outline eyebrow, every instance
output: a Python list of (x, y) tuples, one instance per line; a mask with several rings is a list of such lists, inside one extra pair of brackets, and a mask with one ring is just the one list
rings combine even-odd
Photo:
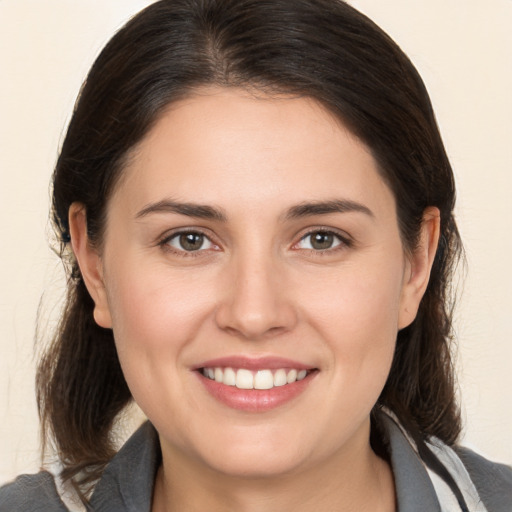
[(227, 220), (226, 216), (221, 209), (212, 206), (193, 203), (184, 203), (165, 199), (146, 206), (135, 215), (137, 219), (142, 218), (154, 213), (174, 213), (195, 218), (215, 220), (223, 222)]
[(357, 212), (362, 213), (374, 218), (375, 216), (371, 210), (366, 206), (354, 201), (342, 199), (334, 199), (336, 200), (323, 201), (307, 202), (294, 206), (288, 210), (285, 216), (286, 219), (291, 220), (309, 216), (322, 215), (337, 213)]
[[(173, 213), (196, 218), (214, 220), (222, 222), (227, 222), (227, 217), (221, 209), (213, 206), (193, 203), (184, 203), (171, 200), (165, 199), (146, 206), (135, 215), (137, 219), (142, 218), (155, 213)], [(337, 199), (326, 201), (304, 202), (292, 207), (285, 213), (284, 217), (287, 221), (310, 216), (338, 213), (357, 212), (362, 213), (374, 218), (373, 212), (366, 206), (354, 201), (342, 199)]]

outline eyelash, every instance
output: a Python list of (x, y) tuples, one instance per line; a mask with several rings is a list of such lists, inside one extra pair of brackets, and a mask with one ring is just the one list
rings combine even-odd
[[(346, 235), (341, 235), (338, 231), (317, 228), (309, 231), (301, 236), (298, 242), (293, 244), (291, 248), (295, 248), (309, 237), (316, 235), (332, 236), (335, 240), (336, 245), (324, 249), (304, 248), (303, 250), (315, 255), (322, 256), (344, 249), (349, 248), (353, 245), (353, 241)], [(219, 248), (208, 235), (199, 230), (182, 230), (173, 233), (161, 239), (158, 244), (162, 249), (182, 257), (196, 257), (200, 255), (211, 248), (194, 250), (178, 249), (171, 246), (170, 242), (183, 236), (192, 235), (203, 237), (203, 245), (206, 240), (214, 247)]]

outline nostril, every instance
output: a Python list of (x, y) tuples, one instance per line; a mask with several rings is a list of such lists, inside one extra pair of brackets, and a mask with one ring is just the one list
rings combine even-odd
[(242, 261), (242, 257), (232, 268), (232, 272), (229, 277), (215, 313), (217, 325), (223, 330), (234, 336), (249, 340), (259, 340), (266, 337), (278, 335), (289, 330), (294, 326), (297, 316), (292, 305), (293, 301), (287, 296), (288, 287), (284, 286), (283, 272), (280, 272), (280, 278), (276, 280), (276, 270), (270, 262), (261, 260), (255, 261), (252, 256)]

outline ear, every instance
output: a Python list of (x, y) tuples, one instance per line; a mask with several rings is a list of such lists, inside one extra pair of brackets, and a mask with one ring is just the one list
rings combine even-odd
[(112, 321), (108, 304), (106, 290), (104, 285), (102, 261), (99, 252), (91, 245), (87, 232), (87, 220), (85, 206), (79, 203), (74, 203), (70, 206), (68, 217), (72, 249), (78, 264), (87, 289), (95, 304), (94, 313), (94, 319), (99, 326), (106, 328), (112, 328)]
[(434, 207), (428, 207), (424, 212), (418, 245), (408, 257), (403, 281), (399, 315), (398, 320), (398, 330), (406, 327), (412, 323), (416, 316), (420, 302), (424, 294), (428, 284), (431, 270), (434, 260), (438, 245), (440, 233), (440, 213), (438, 208)]

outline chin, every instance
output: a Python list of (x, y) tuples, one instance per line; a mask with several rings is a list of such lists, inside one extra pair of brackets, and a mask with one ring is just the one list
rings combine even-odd
[(232, 477), (236, 477), (246, 479), (259, 479), (274, 478), (291, 474), (297, 471), (305, 461), (299, 459), (296, 448), (294, 457), (289, 454), (274, 450), (272, 454), (262, 450), (256, 446), (251, 450), (233, 450), (233, 453), (224, 453), (221, 458), (216, 458), (213, 460), (206, 461), (210, 468), (217, 472)]
[(202, 445), (196, 445), (199, 455), (209, 467), (223, 474), (245, 478), (265, 478), (294, 473), (310, 462), (311, 454), (306, 447), (319, 445), (318, 440), (309, 438), (308, 433), (289, 425), (280, 425), (280, 429), (276, 424), (272, 428), (268, 426), (261, 428), (252, 428), (230, 429), (223, 435), (214, 435), (220, 432), (211, 431), (211, 437)]

